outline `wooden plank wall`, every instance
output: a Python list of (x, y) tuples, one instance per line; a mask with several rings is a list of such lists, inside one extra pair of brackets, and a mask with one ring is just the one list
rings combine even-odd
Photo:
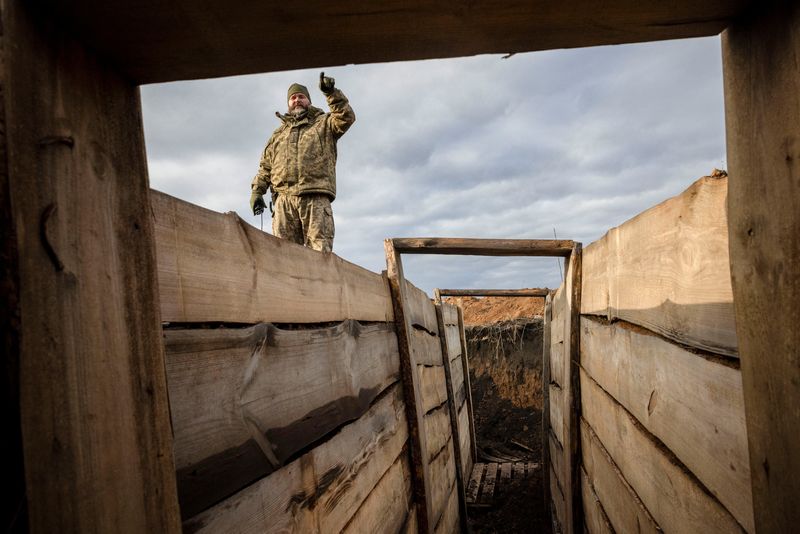
[[(153, 208), (164, 321), (164, 342), (181, 514), (184, 532), (393, 532), (417, 530), (418, 520), (414, 500), (410, 436), (396, 328), (387, 278), (339, 259), (265, 235), (229, 214), (219, 214), (153, 191)], [(433, 450), (424, 450), (432, 476), (431, 494), (440, 519), (437, 532), (453, 532), (460, 516), (453, 489), (456, 485), (454, 451), (448, 414), (448, 401), (436, 311), (424, 294), (409, 285), (410, 314), (414, 327), (411, 344), (420, 363), (417, 372), (425, 414), (423, 432)]]
[(580, 532), (583, 521), (581, 478), (579, 466), (579, 450), (580, 442), (578, 424), (580, 389), (576, 374), (578, 353), (577, 319), (580, 298), (581, 248), (578, 243), (567, 261), (565, 281), (546, 302), (545, 325), (545, 338), (547, 345), (544, 352), (544, 375), (547, 381), (547, 391), (545, 405), (547, 410), (542, 447), (547, 449), (546, 461), (550, 466), (548, 473), (549, 478), (551, 515), (554, 521), (554, 530), (563, 533)]
[[(458, 392), (465, 383), (460, 358), (450, 356), (451, 350), (447, 342), (447, 323), (453, 323), (453, 309), (438, 309), (427, 295), (404, 278), (400, 254), (395, 249), (391, 239), (385, 241), (389, 279), (393, 300), (401, 369), (403, 376), (407, 405), (407, 415), (411, 437), (412, 467), (417, 516), (420, 532), (452, 532), (466, 527), (465, 502), (463, 494), (463, 481), (459, 484), (463, 467), (461, 459), (462, 445), (458, 432), (458, 414), (450, 412), (450, 405), (462, 407), (465, 401), (457, 401)], [(460, 389), (454, 391), (454, 382)]]
[[(728, 178), (721, 174), (702, 178), (682, 193), (626, 222), (586, 248), (583, 266), (583, 297), (580, 324), (581, 443), (585, 493), (596, 500), (584, 501), (587, 530), (591, 533), (613, 531), (682, 532), (755, 532), (742, 386), (734, 327), (727, 240), (728, 233), (725, 206)], [(551, 417), (561, 414), (551, 409)]]

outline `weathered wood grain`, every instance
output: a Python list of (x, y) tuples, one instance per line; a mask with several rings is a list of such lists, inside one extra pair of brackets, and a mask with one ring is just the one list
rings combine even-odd
[(566, 509), (566, 499), (557, 477), (551, 468), (550, 477), (550, 485), (551, 505), (552, 509), (555, 513), (552, 516), (555, 522), (554, 528), (551, 530), (554, 532), (565, 532), (567, 512)]
[(464, 371), (464, 382), (463, 389), (469, 413), (468, 417), (470, 428), (469, 434), (472, 463), (477, 462), (477, 445), (474, 418), (469, 369), (469, 364), (463, 317), (463, 310), (458, 307), (458, 322), (461, 339), (461, 354), (462, 364)]
[(585, 471), (581, 469), (582, 473), (581, 486), (583, 498), (586, 522), (586, 529), (589, 534), (612, 534), (616, 532), (613, 528), (603, 508), (602, 504), (594, 491)]
[(587, 247), (584, 290), (581, 312), (622, 319), (645, 327), (680, 343), (721, 354), (736, 356), (738, 351), (735, 327), (728, 248), (728, 226), (726, 213), (727, 177), (703, 177), (684, 192), (640, 214), (616, 228), (611, 229), (604, 237)]
[(458, 491), (456, 486), (454, 485), (450, 492), (444, 511), (435, 528), (435, 534), (454, 534), (459, 531), (459, 514)]
[(567, 240), (496, 239), (464, 238), (445, 238), (427, 237), (425, 238), (401, 238), (393, 239), (394, 246), (401, 253), (451, 255), (510, 256), (570, 256), (574, 242)]
[(568, 380), (567, 365), (569, 343), (568, 334), (568, 324), (569, 314), (568, 303), (565, 286), (563, 284), (554, 294), (551, 305), (550, 336), (550, 381), (555, 383), (561, 387), (565, 386)]
[(465, 377), (464, 371), (461, 358), (456, 358), (450, 362), (450, 370), (452, 378), (453, 386), (454, 390), (457, 391), (461, 388), (464, 383)]
[(469, 421), (469, 411), (466, 401), (461, 406), (458, 413), (458, 428), (459, 432), (462, 467), (463, 479), (466, 480), (470, 475), (474, 463), (472, 459), (471, 450), (470, 430)]
[(566, 401), (566, 396), (564, 390), (556, 385), (552, 383), (549, 387), (550, 424), (550, 427), (559, 443), (564, 444), (565, 428), (566, 424), (565, 417), (568, 413), (565, 405)]
[(445, 336), (448, 348), (448, 359), (453, 360), (461, 356), (460, 332), (457, 325), (446, 325), (445, 330)]
[[(656, 534), (662, 532), (637, 495), (625, 479), (596, 435), (583, 418), (581, 424), (582, 451), (583, 467), (592, 487), (592, 491), (602, 504), (604, 512), (617, 532), (631, 532)], [(592, 501), (584, 501), (585, 509), (592, 511)], [(586, 513), (587, 519), (592, 514)]]
[(411, 330), (411, 349), (414, 353), (415, 362), (418, 364), (432, 366), (443, 366), (443, 361), (441, 343), (438, 335), (433, 335), (424, 330), (415, 329)]
[(438, 455), (448, 442), (452, 435), (451, 431), (449, 413), (449, 404), (443, 404), (425, 415), (423, 419), (423, 430), (426, 432), (428, 449), (426, 459), (429, 463)]
[(0, 107), (0, 161), (7, 221), (13, 224), (2, 228), (3, 246), (3, 271), (13, 276), (2, 281), (3, 306), (11, 316), (2, 333), (18, 339), (13, 345), (3, 345), (3, 363), (15, 361), (19, 366), (4, 368), (4, 405), (13, 415), (6, 412), (4, 434), (20, 437), (22, 450), (4, 462), (3, 481), (7, 496), (13, 471), (24, 469), (25, 499), (7, 503), (15, 516), (4, 515), (3, 529), (36, 533), (63, 532), (179, 532), (180, 526), (159, 315), (153, 225), (148, 215), (150, 202), (139, 90), (130, 78), (116, 71), (102, 51), (84, 44), (83, 36), (63, 31), (62, 19), (38, 3), (6, 1), (1, 4), (0, 91), (3, 101)]
[(733, 23), (723, 34), (722, 43), (726, 121), (727, 159), (731, 178), (728, 198), (730, 262), (746, 411), (756, 528), (757, 532), (790, 532), (800, 523), (800, 413), (800, 275), (800, 181), (800, 67), (800, 4), (790, 1), (753, 4), (750, 12)]
[(184, 532), (232, 533), (295, 532), (340, 532), (359, 509), (369, 495), (402, 453), (408, 434), (401, 388), (396, 384), (361, 418), (346, 426), (331, 439), (314, 448), (299, 458), (206, 511), (184, 522)]
[(722, 532), (743, 532), (742, 528), (728, 511), (711, 495), (705, 491), (677, 460), (667, 454), (657, 444), (633, 418), (586, 374), (581, 373), (583, 415), (623, 475), (660, 527), (666, 532), (709, 533)]
[(380, 393), (399, 379), (399, 359), (393, 325), (377, 324), (362, 326), (353, 320), (334, 327), (304, 330), (284, 330), (265, 324), (242, 329), (211, 329), (165, 330), (164, 335), (167, 357), (167, 370), (182, 513), (190, 517), (279, 467), (294, 454), (345, 423), (361, 416)]
[(420, 531), (418, 522), (417, 513), (417, 509), (412, 507), (411, 511), (407, 518), (405, 523), (402, 528), (399, 534), (419, 534)]
[(435, 526), (445, 513), (449, 495), (456, 482), (456, 467), (454, 453), (453, 442), (451, 438), (447, 444), (441, 451), (438, 456), (430, 462), (432, 507), (433, 513), (432, 522)]
[(407, 309), (412, 327), (420, 327), (432, 334), (438, 335), (439, 331), (435, 308), (434, 304), (429, 296), (422, 290), (418, 288), (406, 280)]
[(438, 289), (440, 296), (472, 296), (481, 297), (485, 296), (498, 297), (537, 297), (544, 298), (549, 294), (550, 290), (546, 288), (533, 288), (529, 289)]
[(458, 326), (458, 311), (456, 306), (451, 304), (443, 303), (442, 305), (443, 317), (445, 326)]
[(567, 271), (565, 276), (569, 311), (568, 328), (569, 339), (568, 366), (569, 385), (568, 396), (569, 415), (568, 424), (569, 429), (565, 451), (569, 456), (570, 483), (569, 490), (571, 497), (568, 508), (570, 515), (571, 527), (573, 532), (579, 532), (584, 524), (583, 508), (581, 488), (581, 473), (579, 467), (581, 462), (580, 423), (581, 412), (580, 375), (580, 316), (582, 277), (582, 243), (575, 243), (568, 265)]
[[(436, 305), (437, 320), (445, 373), (446, 385), (448, 397), (447, 408), (449, 418), (446, 426), (450, 429), (453, 445), (455, 478), (454, 483), (454, 491), (457, 496), (457, 506), (456, 517), (460, 519), (459, 524), (464, 532), (468, 532), (467, 512), (464, 480), (466, 476), (463, 471), (461, 440), (461, 435), (458, 423), (458, 410), (460, 406), (456, 401), (454, 378), (451, 371), (451, 361), (448, 356), (448, 351), (446, 333), (447, 326), (445, 324), (443, 306)], [(457, 384), (463, 386), (463, 371), (459, 368), (457, 376), (461, 374), (461, 381)], [(455, 314), (457, 320), (457, 310)]]
[[(143, 2), (97, 4), (84, 0), (74, 2), (70, 9), (56, 2), (51, 6), (68, 28), (80, 31), (87, 43), (97, 50), (104, 50), (107, 58), (135, 83), (151, 83), (301, 69), (324, 65), (339, 65), (427, 59), (593, 46), (717, 35), (747, 4), (741, 0), (725, 1), (716, 0), (672, 2), (617, 0), (599, 5), (585, 0), (568, 3), (510, 1), (495, 6), (444, 4), (423, 0), (402, 3), (402, 8), (372, 9), (358, 2), (330, 3), (316, 1), (308, 4), (301, 29), (292, 24), (297, 19), (270, 4), (241, 6), (218, 1), (204, 3), (201, 9), (186, 11), (175, 5)], [(336, 20), (338, 31), (329, 36), (330, 20)], [(305, 39), (306, 35), (317, 35), (313, 40)]]
[(563, 488), (564, 481), (567, 477), (568, 474), (566, 470), (567, 464), (565, 462), (565, 454), (562, 446), (552, 432), (548, 435), (548, 449), (551, 462), (550, 467), (551, 473), (555, 474), (558, 479), (559, 486)]
[(628, 410), (650, 432), (662, 441), (706, 486), (748, 531), (754, 531), (752, 497), (741, 376), (738, 370), (694, 354), (656, 336), (638, 332), (632, 328), (618, 324), (606, 325), (584, 317), (581, 324), (581, 358), (584, 369), (600, 386)]
[(426, 414), (443, 403), (447, 401), (447, 393), (444, 368), (443, 366), (431, 366), (419, 365), (416, 367), (421, 394), (423, 413)]
[(404, 525), (411, 509), (411, 488), (409, 460), (407, 455), (401, 453), (393, 464), (366, 498), (356, 513), (343, 530), (344, 533), (353, 534), (384, 532), (400, 532)]
[[(420, 376), (412, 347), (412, 333), (414, 329), (412, 325), (408, 307), (407, 284), (404, 275), (401, 255), (396, 251), (391, 239), (385, 239), (384, 244), (387, 267), (387, 278), (390, 286), (400, 360), (400, 365), (408, 426), (414, 508), (413, 521), (420, 532), (429, 534), (433, 531), (430, 469), (425, 453), (428, 449), (426, 433), (423, 428), (424, 409)], [(407, 527), (412, 522), (406, 522)]]
[(388, 285), (385, 278), (330, 254), (323, 254), (262, 232), (241, 220), (233, 213), (223, 214), (211, 211), (153, 190), (151, 197), (155, 227), (162, 320), (167, 322), (286, 323), (307, 323), (341, 321), (347, 319), (388, 322), (393, 320), (392, 307)]

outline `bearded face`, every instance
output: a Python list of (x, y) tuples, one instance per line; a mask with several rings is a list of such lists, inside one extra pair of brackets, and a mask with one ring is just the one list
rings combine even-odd
[(289, 113), (296, 116), (301, 114), (307, 111), (310, 104), (310, 100), (305, 94), (301, 93), (294, 93), (289, 97), (288, 104), (288, 109)]

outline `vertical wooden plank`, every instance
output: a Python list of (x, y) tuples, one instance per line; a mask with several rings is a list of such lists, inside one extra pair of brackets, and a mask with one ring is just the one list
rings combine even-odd
[(722, 41), (726, 120), (727, 151), (730, 177), (728, 197), (729, 239), (732, 283), (744, 394), (756, 529), (760, 532), (790, 532), (800, 524), (800, 455), (796, 454), (800, 446), (800, 327), (800, 238), (800, 99), (800, 5), (795, 0), (753, 3), (751, 11), (737, 20), (724, 32)]
[(582, 243), (575, 243), (569, 262), (567, 284), (569, 308), (569, 340), (570, 348), (568, 361), (570, 386), (568, 393), (569, 416), (568, 445), (567, 453), (569, 457), (569, 470), (571, 495), (565, 495), (566, 500), (572, 500), (571, 509), (571, 517), (567, 520), (572, 522), (571, 532), (576, 532), (581, 529), (584, 524), (584, 509), (582, 499), (581, 480), (582, 476), (580, 467), (581, 461), (580, 427), (581, 409), (580, 374), (580, 321), (582, 261)]
[(550, 465), (550, 397), (549, 393), (550, 375), (551, 320), (552, 310), (552, 292), (545, 298), (542, 358), (542, 370), (543, 374), (542, 385), (543, 393), (542, 426), (542, 443), (541, 448), (542, 454), (543, 486), (545, 510), (545, 517), (551, 517), (551, 501), (553, 497), (550, 493), (551, 484), (549, 479), (551, 470)]
[(441, 303), (435, 305), (439, 331), (439, 337), (441, 345), (442, 362), (445, 372), (445, 378), (447, 390), (449, 418), (454, 454), (455, 465), (456, 487), (460, 519), (460, 528), (465, 534), (468, 530), (466, 501), (464, 479), (465, 475), (462, 468), (463, 464), (461, 456), (460, 437), (458, 423), (457, 406), (451, 373), (451, 368), (447, 343), (446, 328), (444, 321)]
[(160, 323), (153, 230), (138, 89), (76, 41), (62, 34), (61, 22), (31, 3), (6, 0), (2, 1), (3, 77), (10, 199), (19, 252), (20, 406), (30, 532), (176, 532), (180, 530)]
[(473, 406), (469, 373), (469, 361), (467, 351), (467, 344), (465, 336), (463, 313), (463, 309), (458, 307), (458, 324), (461, 340), (461, 351), (462, 365), (464, 376), (464, 383), (469, 416), (470, 434), (472, 461), (473, 464), (478, 461)]
[(421, 390), (417, 374), (418, 367), (411, 346), (411, 332), (412, 328), (406, 306), (406, 282), (404, 277), (401, 256), (396, 252), (392, 239), (386, 239), (384, 243), (387, 265), (387, 274), (391, 290), (400, 359), (400, 363), (409, 432), (409, 442), (412, 464), (412, 479), (416, 508), (416, 519), (419, 532), (432, 533), (434, 526), (432, 522), (433, 514), (430, 486), (429, 464), (426, 457), (427, 445), (423, 424), (424, 411)]
[[(10, 197), (10, 173), (6, 137), (7, 125), (5, 107), (5, 94), (9, 79), (4, 66), (7, 62), (6, 56), (9, 45), (0, 33), (0, 238), (2, 242), (0, 254), (0, 322), (2, 361), (2, 406), (4, 430), (0, 439), (0, 450), (4, 450), (2, 466), (6, 495), (0, 506), (0, 520), (8, 532), (28, 532), (27, 510), (20, 409), (19, 373), (20, 367), (19, 280), (19, 259), (15, 226)], [(4, 18), (0, 16), (0, 28)]]

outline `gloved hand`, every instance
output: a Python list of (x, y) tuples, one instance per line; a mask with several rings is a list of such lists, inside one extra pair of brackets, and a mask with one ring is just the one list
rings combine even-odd
[(265, 209), (266, 205), (263, 198), (263, 195), (256, 192), (252, 192), (250, 200), (250, 204), (254, 215), (258, 215), (262, 213)]
[(330, 77), (325, 77), (324, 72), (320, 72), (320, 78), (319, 87), (322, 92), (326, 95), (328, 95), (333, 92), (334, 88), (335, 82), (334, 78)]

